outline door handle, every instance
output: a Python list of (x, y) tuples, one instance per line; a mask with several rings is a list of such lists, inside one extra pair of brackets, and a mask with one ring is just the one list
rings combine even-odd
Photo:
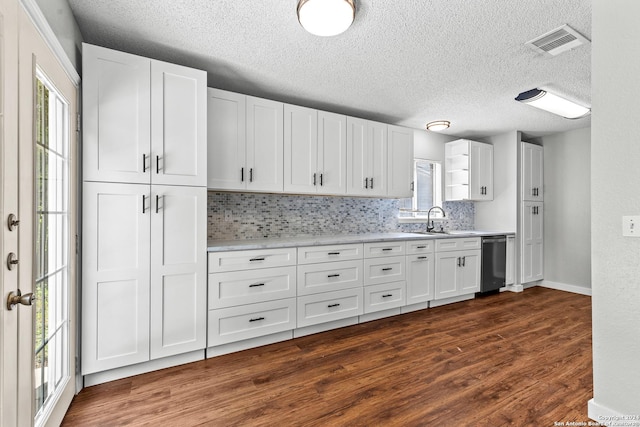
[(323, 173), (320, 173), (320, 186), (323, 186)]
[(19, 261), (15, 253), (11, 252), (10, 252), (7, 257), (7, 266), (8, 270), (13, 270), (14, 266), (19, 264)]
[(32, 306), (35, 299), (34, 293), (29, 293), (22, 295), (22, 294), (19, 288), (15, 294), (12, 290), (8, 295), (6, 306), (9, 311), (13, 310), (13, 306), (14, 307), (19, 304), (27, 306)]
[(253, 182), (253, 168), (250, 168), (249, 173), (249, 181), (250, 183)]
[(159, 168), (160, 156), (157, 155), (156, 158), (156, 174), (159, 174)]
[(14, 229), (18, 226), (20, 222), (14, 214), (9, 214), (7, 220), (7, 224), (9, 231), (14, 231)]
[(369, 187), (369, 183), (368, 185), (369, 180), (368, 176), (366, 179), (365, 177), (365, 189), (368, 189)]
[(313, 176), (313, 184), (314, 186), (318, 185), (316, 183), (316, 179), (317, 173), (314, 173)]
[(374, 187), (374, 179), (372, 176), (370, 179), (370, 188), (373, 189)]

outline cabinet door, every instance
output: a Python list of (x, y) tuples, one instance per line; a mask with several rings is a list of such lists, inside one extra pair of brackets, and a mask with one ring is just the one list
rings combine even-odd
[(493, 200), (493, 148), (490, 144), (479, 143), (474, 141), (470, 141), (469, 154), (470, 159), (469, 182), (469, 187), (470, 199), (475, 200)]
[(522, 183), (522, 199), (526, 201), (541, 201), (544, 199), (543, 194), (543, 147), (528, 143), (522, 142), (521, 157), (522, 161), (521, 165)]
[(137, 56), (83, 43), (83, 179), (87, 181), (149, 183), (151, 166), (150, 149), (150, 60)]
[(318, 159), (317, 120), (317, 110), (291, 105), (284, 105), (284, 191), (292, 193), (316, 193), (319, 180), (317, 167)]
[(480, 291), (481, 271), (481, 255), (480, 251), (469, 251), (462, 254), (461, 253), (462, 259), (458, 281), (458, 291), (460, 295), (472, 294)]
[(248, 176), (245, 176), (247, 190), (257, 191), (282, 192), (283, 188), (283, 103), (252, 97), (247, 97), (247, 144), (246, 157), (248, 172)]
[(408, 198), (412, 197), (411, 183), (413, 179), (413, 130), (406, 128), (396, 126), (388, 125), (388, 161), (387, 165), (388, 183), (388, 196), (400, 198)]
[(443, 299), (459, 295), (457, 286), (460, 253), (458, 252), (444, 252), (435, 254), (435, 287), (434, 299)]
[(346, 116), (336, 114), (322, 111), (318, 111), (318, 157), (319, 183), (318, 192), (325, 194), (346, 194), (347, 188), (347, 167), (346, 120)]
[(82, 371), (83, 375), (143, 362), (149, 360), (149, 309), (150, 209), (149, 186), (136, 184), (102, 183), (85, 182), (83, 186), (83, 219), (82, 342)]
[(206, 231), (206, 188), (169, 186), (152, 186), (151, 233), (151, 358), (154, 359), (205, 348), (206, 342), (206, 256), (207, 252)]
[(386, 124), (374, 122), (368, 122), (367, 132), (369, 136), (368, 153), (365, 154), (370, 157), (371, 169), (369, 173), (370, 179), (369, 184), (370, 190), (368, 195), (375, 197), (383, 197), (387, 195), (388, 181), (387, 174), (388, 136)]
[(415, 255), (410, 255), (406, 257), (407, 269), (407, 305), (429, 301), (434, 298), (435, 256), (432, 254), (417, 254)]
[(524, 202), (522, 207), (521, 240), (521, 283), (526, 283), (541, 280), (543, 279), (543, 261), (544, 257), (543, 246), (543, 204), (535, 202)]
[(480, 160), (482, 168), (481, 173), (481, 184), (484, 189), (483, 200), (493, 200), (493, 193), (494, 183), (493, 176), (494, 172), (493, 157), (493, 146), (489, 144), (483, 144), (480, 153)]
[(207, 92), (208, 103), (207, 108), (207, 146), (207, 187), (211, 189), (230, 190), (242, 190), (246, 188), (244, 172), (246, 160), (246, 96), (230, 92), (209, 88)]
[(368, 136), (367, 132), (368, 126), (368, 121), (351, 117), (347, 117), (347, 193), (350, 195), (368, 195), (369, 189), (369, 172), (371, 168), (370, 159), (367, 155), (368, 149)]
[(516, 254), (515, 241), (515, 236), (507, 236), (506, 249), (506, 264), (505, 281), (505, 285), (511, 285), (515, 283), (515, 258)]
[(206, 72), (159, 61), (151, 61), (151, 155), (152, 183), (161, 184), (199, 186), (206, 187), (207, 183), (207, 109)]

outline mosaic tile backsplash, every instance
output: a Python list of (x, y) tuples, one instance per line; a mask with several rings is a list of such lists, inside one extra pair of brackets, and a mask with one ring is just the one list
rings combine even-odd
[[(306, 235), (353, 234), (385, 232), (408, 232), (425, 230), (425, 224), (400, 224), (397, 218), (401, 201), (394, 199), (378, 199), (362, 198), (240, 193), (210, 192), (208, 194), (208, 240), (237, 240), (301, 236)], [(474, 202), (444, 202), (443, 207), (446, 212), (446, 220), (442, 222), (445, 229), (462, 230), (474, 228)], [(225, 211), (231, 211), (231, 221), (225, 221)]]

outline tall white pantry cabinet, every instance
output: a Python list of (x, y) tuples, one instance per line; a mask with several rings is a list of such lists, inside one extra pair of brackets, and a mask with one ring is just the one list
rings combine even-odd
[(82, 302), (82, 374), (87, 375), (204, 349), (206, 345), (206, 187), (207, 183), (206, 100), (206, 72), (90, 45), (83, 44), (83, 245)]
[(543, 173), (544, 169), (543, 164), (544, 155), (542, 146), (521, 141), (521, 218), (520, 223), (521, 257), (521, 284), (542, 280), (544, 276), (544, 229), (543, 212), (544, 207), (543, 198)]

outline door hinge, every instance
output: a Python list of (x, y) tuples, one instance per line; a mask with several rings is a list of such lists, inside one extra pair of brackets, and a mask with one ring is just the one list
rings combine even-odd
[(76, 120), (77, 118), (76, 125), (76, 130), (79, 134), (81, 131), (81, 113), (77, 113)]

